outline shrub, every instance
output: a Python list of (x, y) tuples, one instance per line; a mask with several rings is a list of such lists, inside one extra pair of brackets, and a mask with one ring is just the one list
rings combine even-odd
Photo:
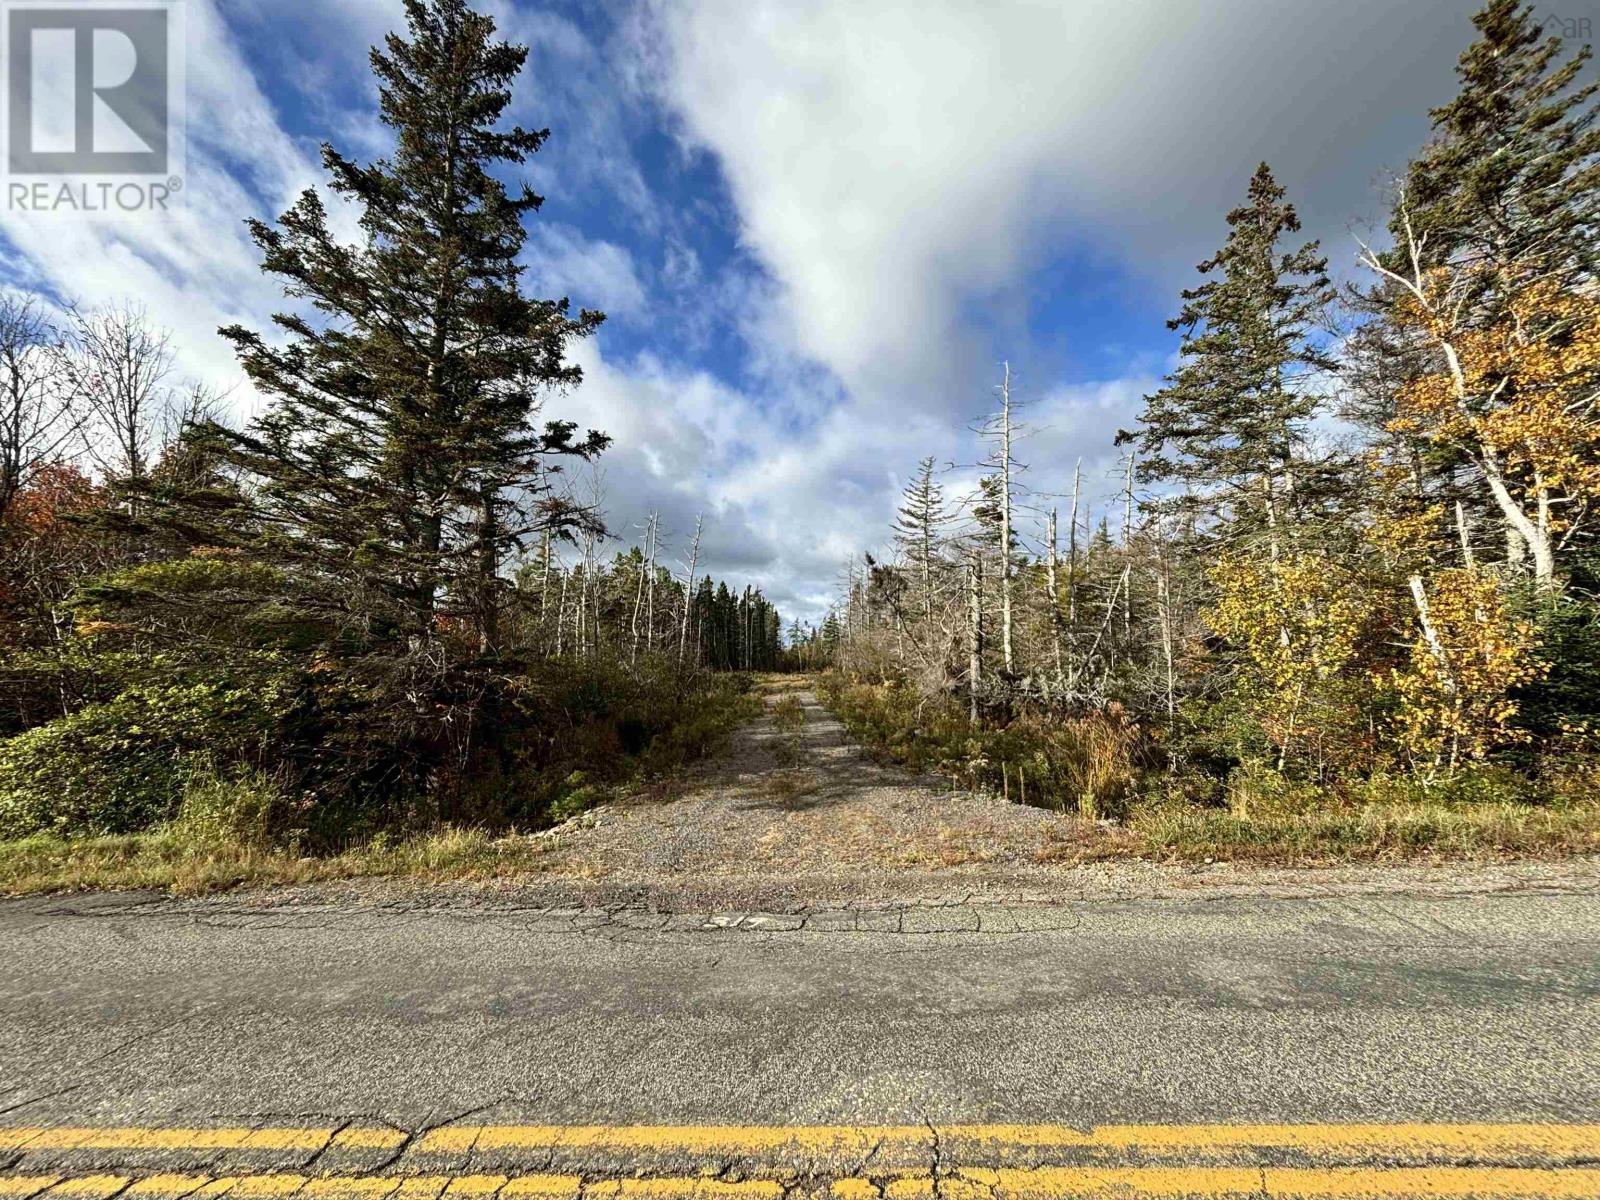
[(226, 844), (259, 848), (270, 844), (275, 814), (284, 806), (284, 796), (271, 778), (258, 769), (246, 768), (226, 775), (207, 764), (192, 772), (186, 781), (172, 832), (182, 839), (199, 845)]
[(564, 779), (561, 790), (548, 809), (551, 822), (559, 823), (577, 816), (601, 803), (604, 798), (604, 790), (588, 781), (583, 771), (574, 771)]
[(218, 762), (243, 761), (260, 754), (274, 739), (294, 700), (281, 678), (253, 676), (231, 680), (185, 681), (132, 687), (111, 700), (94, 704), (0, 743), (0, 838), (17, 838), (41, 831), (68, 834), (113, 834), (143, 829), (174, 817), (187, 786)]
[(949, 697), (925, 698), (904, 685), (856, 683), (836, 673), (824, 677), (820, 686), (831, 708), (858, 739), (916, 770), (930, 769), (962, 779), (970, 786), (1000, 791), (1031, 805), (1076, 812), (1090, 819), (1118, 815), (1124, 810), (1137, 780), (1135, 757), (1141, 739), (1137, 727), (1117, 706), (1080, 716), (1064, 716), (1041, 711), (1020, 711), (1007, 724), (970, 723), (966, 711)]
[(772, 715), (775, 726), (780, 732), (787, 734), (795, 733), (804, 727), (805, 721), (804, 707), (798, 697), (793, 695), (786, 695), (773, 705)]

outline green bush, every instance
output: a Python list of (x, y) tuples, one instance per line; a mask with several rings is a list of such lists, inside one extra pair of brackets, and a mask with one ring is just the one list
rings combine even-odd
[(270, 777), (258, 769), (246, 768), (225, 775), (208, 764), (193, 771), (186, 780), (172, 832), (180, 838), (198, 845), (222, 844), (261, 848), (270, 844), (275, 816), (285, 803), (282, 792)]
[(146, 684), (0, 742), (0, 838), (18, 838), (41, 832), (78, 835), (134, 832), (175, 817), (187, 786), (219, 762), (248, 760), (272, 743), (294, 701), (281, 679), (254, 676), (242, 679)]
[(601, 803), (605, 794), (603, 789), (588, 781), (583, 771), (573, 771), (563, 782), (562, 788), (548, 809), (551, 822), (559, 823), (581, 814)]
[(1138, 778), (1134, 760), (1139, 741), (1138, 728), (1116, 708), (1080, 716), (1061, 716), (1043, 712), (1019, 711), (1003, 724), (986, 719), (972, 725), (965, 709), (949, 697), (927, 698), (905, 685), (856, 683), (836, 672), (823, 677), (818, 685), (829, 706), (857, 739), (913, 769), (935, 771), (1036, 806), (1074, 812), (1091, 819), (1122, 815)]

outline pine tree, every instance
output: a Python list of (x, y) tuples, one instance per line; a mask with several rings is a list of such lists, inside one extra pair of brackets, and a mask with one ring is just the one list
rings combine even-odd
[(931, 622), (934, 610), (935, 578), (940, 542), (948, 520), (942, 487), (935, 478), (933, 456), (920, 460), (917, 474), (902, 492), (903, 499), (894, 523), (896, 544), (917, 582), (920, 611), (924, 622)]
[(1419, 264), (1425, 271), (1467, 258), (1488, 277), (1483, 282), (1501, 292), (1553, 273), (1567, 280), (1593, 278), (1600, 259), (1599, 131), (1595, 101), (1600, 82), (1577, 83), (1593, 52), (1586, 45), (1562, 62), (1562, 39), (1548, 36), (1534, 8), (1515, 0), (1492, 0), (1471, 19), (1480, 34), (1456, 66), (1461, 89), (1451, 102), (1432, 111), (1433, 139), (1410, 166), (1404, 183), (1405, 212), (1397, 212), (1390, 228), (1397, 244), (1385, 264), (1404, 273), (1414, 268), (1407, 253), (1408, 238), (1419, 242)]
[(380, 85), (380, 118), (396, 139), (393, 156), (362, 167), (325, 144), (322, 155), (333, 191), (359, 208), (363, 241), (341, 245), (317, 192), (308, 189), (276, 225), (249, 223), (266, 271), (311, 312), (279, 314), (280, 339), (235, 326), (224, 329), (252, 380), (275, 404), (247, 433), (211, 430), (229, 458), (255, 481), (256, 550), (319, 583), (324, 604), (365, 606), (369, 628), (413, 643), (435, 638), (441, 619), (461, 622), (487, 651), (497, 647), (503, 557), (536, 530), (564, 531), (587, 517), (548, 491), (546, 456), (593, 456), (608, 440), (594, 431), (580, 439), (569, 421), (533, 426), (543, 390), (577, 384), (580, 370), (564, 360), (568, 344), (596, 329), (602, 314), (522, 294), (523, 219), (542, 203), (527, 187), (510, 193), (494, 172), (523, 163), (549, 135), (501, 125), (527, 49), (494, 40), (494, 23), (459, 0), (406, 0), (407, 36), (392, 35), (370, 57)]
[(1211, 519), (1213, 534), (1230, 539), (1262, 533), (1277, 546), (1280, 526), (1304, 503), (1302, 469), (1307, 427), (1320, 401), (1307, 384), (1310, 374), (1333, 369), (1332, 359), (1317, 346), (1313, 333), (1331, 299), (1325, 261), (1315, 241), (1285, 252), (1278, 243), (1300, 230), (1299, 219), (1264, 162), (1250, 181), (1248, 203), (1227, 214), (1230, 233), (1222, 250), (1198, 267), (1207, 281), (1183, 292), (1184, 307), (1168, 327), (1182, 331), (1181, 364), (1163, 389), (1146, 398), (1137, 439), (1143, 451), (1139, 470), (1142, 480), (1182, 485), (1192, 502)]

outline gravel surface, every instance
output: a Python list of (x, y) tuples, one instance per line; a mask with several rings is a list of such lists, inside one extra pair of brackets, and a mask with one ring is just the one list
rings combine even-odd
[(797, 732), (779, 731), (772, 713), (736, 732), (728, 752), (700, 770), (684, 792), (666, 803), (645, 797), (602, 811), (593, 827), (577, 831), (560, 850), (560, 866), (571, 873), (652, 881), (710, 876), (768, 878), (775, 875), (855, 875), (863, 871), (1032, 863), (1049, 829), (1063, 830), (1073, 822), (1043, 810), (1009, 803), (997, 797), (953, 791), (947, 782), (876, 763), (848, 740), (844, 727), (808, 692), (800, 692), (805, 721)]
[(876, 762), (847, 738), (843, 726), (808, 692), (797, 692), (806, 718), (798, 733), (782, 733), (770, 713), (785, 693), (768, 696), (768, 715), (737, 732), (725, 753), (704, 764), (669, 792), (649, 791), (587, 813), (544, 838), (550, 847), (535, 873), (486, 882), (421, 885), (403, 880), (366, 880), (246, 892), (213, 901), (227, 906), (363, 901), (395, 906), (542, 906), (691, 913), (788, 912), (962, 903), (1048, 903), (1145, 899), (1310, 898), (1344, 895), (1436, 896), (1600, 890), (1600, 861), (1593, 859), (1517, 862), (1432, 862), (1275, 868), (1248, 864), (1173, 864), (1127, 858), (1074, 865), (1035, 858), (1085, 835), (1078, 819), (953, 789), (949, 782)]

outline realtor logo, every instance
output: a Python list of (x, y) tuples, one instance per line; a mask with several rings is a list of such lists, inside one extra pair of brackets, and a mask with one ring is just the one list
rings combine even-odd
[(181, 0), (80, 0), (73, 4), (4, 0), (7, 199), (11, 208), (100, 212), (163, 208), (182, 184), (180, 173), (182, 89)]

